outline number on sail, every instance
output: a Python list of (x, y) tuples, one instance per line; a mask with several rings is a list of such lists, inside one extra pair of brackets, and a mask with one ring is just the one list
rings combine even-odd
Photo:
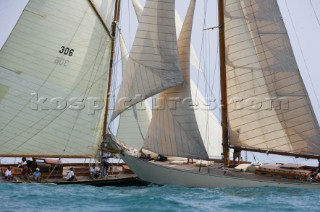
[(73, 56), (74, 50), (75, 49), (70, 49), (69, 47), (61, 46), (61, 48), (59, 52), (60, 53), (66, 55)]

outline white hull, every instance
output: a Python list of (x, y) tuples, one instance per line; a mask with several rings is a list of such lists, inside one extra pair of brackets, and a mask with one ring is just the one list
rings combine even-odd
[(294, 182), (282, 182), (270, 180), (258, 180), (227, 176), (223, 175), (218, 175), (207, 173), (202, 173), (191, 171), (178, 169), (173, 167), (164, 166), (150, 162), (146, 160), (125, 154), (121, 156), (122, 158), (135, 174), (139, 176), (142, 180), (153, 183), (161, 185), (178, 185), (188, 187), (210, 188), (227, 187), (262, 187), (266, 186), (281, 187), (302, 188), (315, 189), (320, 189), (320, 183)]

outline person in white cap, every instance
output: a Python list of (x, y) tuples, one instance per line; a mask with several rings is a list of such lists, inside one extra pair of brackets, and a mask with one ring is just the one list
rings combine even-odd
[(41, 180), (41, 175), (39, 167), (38, 169), (37, 167), (33, 174), (33, 178), (36, 182), (40, 182)]

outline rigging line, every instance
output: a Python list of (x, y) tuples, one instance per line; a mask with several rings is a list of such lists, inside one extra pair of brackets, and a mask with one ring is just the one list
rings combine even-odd
[(312, 0), (310, 0), (310, 3), (311, 5), (316, 18), (319, 26), (320, 26), (320, 21), (318, 16), (315, 10)]
[[(293, 21), (291, 13), (288, 6), (287, 0), (285, 0), (286, 5), (289, 16), (291, 21), (291, 26), (292, 24), (295, 34), (295, 35), (297, 39), (300, 51), (306, 68), (309, 79), (311, 83), (314, 94), (318, 105), (318, 108), (320, 108), (320, 105), (318, 97), (316, 93), (314, 84), (311, 77), (308, 66), (306, 62), (306, 60), (302, 50), (301, 44), (295, 27), (293, 23)], [(311, 101), (310, 103), (311, 105), (311, 112), (312, 110), (313, 112), (312, 107)], [(302, 81), (301, 75), (300, 73), (300, 77)], [(309, 100), (310, 101), (310, 98)], [(315, 117), (315, 114), (314, 115)]]
[[(104, 42), (104, 38), (103, 35), (100, 39), (99, 51), (98, 51), (96, 55), (93, 63), (90, 69), (92, 70), (88, 81), (87, 84), (85, 92), (83, 95), (83, 99), (86, 99), (84, 98), (88, 97), (92, 87), (90, 87), (90, 85), (91, 81), (95, 81), (98, 80), (97, 77), (98, 74), (100, 69), (99, 67), (102, 66), (103, 61), (102, 59), (106, 53), (105, 54)], [(63, 151), (64, 153), (70, 142), (70, 139), (80, 117), (80, 112), (82, 111), (78, 110), (75, 118), (76, 118), (73, 124), (71, 131), (69, 135)], [(92, 140), (90, 144), (89, 142), (87, 143), (91, 145), (90, 146), (94, 145), (95, 141), (96, 140)], [(86, 154), (89, 150), (89, 148), (87, 148), (87, 150)], [(97, 65), (96, 71), (94, 71), (94, 70)], [(99, 62), (99, 57), (101, 57), (100, 61)], [(102, 55), (100, 54), (101, 52), (102, 54)]]
[(129, 0), (126, 2), (128, 2), (128, 6), (127, 7), (129, 16), (128, 14), (128, 16), (129, 22), (128, 20), (129, 24), (129, 46), (132, 46), (131, 35), (131, 22), (130, 24), (131, 20), (131, 13)]

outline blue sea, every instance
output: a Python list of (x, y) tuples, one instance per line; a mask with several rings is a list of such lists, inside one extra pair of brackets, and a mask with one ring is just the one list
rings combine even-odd
[(173, 211), (259, 211), (320, 211), (320, 190), (312, 190), (281, 188), (266, 187), (262, 188), (230, 188), (208, 189), (194, 189), (172, 186), (160, 186), (132, 187), (97, 187), (81, 185), (27, 184), (20, 184), (0, 183), (0, 211), (74, 211), (132, 211), (136, 212)]

